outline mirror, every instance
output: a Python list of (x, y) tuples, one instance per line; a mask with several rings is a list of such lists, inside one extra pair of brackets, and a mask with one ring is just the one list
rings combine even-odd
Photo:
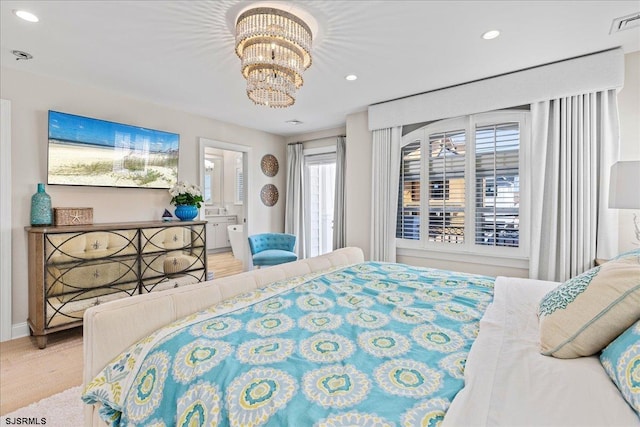
[(204, 172), (204, 184), (203, 195), (205, 206), (214, 206), (221, 207), (223, 203), (223, 193), (224, 185), (223, 181), (224, 173), (224, 161), (223, 156), (206, 151), (214, 151), (214, 149), (205, 149)]

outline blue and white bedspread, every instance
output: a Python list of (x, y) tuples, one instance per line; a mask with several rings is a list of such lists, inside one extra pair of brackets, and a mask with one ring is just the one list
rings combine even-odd
[(433, 425), (442, 419), (451, 401), (463, 385), (463, 371), (467, 355), (477, 334), (479, 321), (493, 294), (494, 278), (396, 264), (368, 262), (320, 275), (278, 282), (254, 292), (243, 294), (169, 325), (137, 343), (107, 366), (86, 388), (83, 399), (87, 403), (102, 403), (101, 416), (115, 426), (258, 426), (404, 426)]

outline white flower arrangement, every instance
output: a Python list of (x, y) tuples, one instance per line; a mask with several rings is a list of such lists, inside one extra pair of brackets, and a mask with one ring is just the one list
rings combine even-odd
[(192, 185), (185, 181), (179, 181), (168, 191), (172, 197), (170, 203), (176, 205), (192, 205), (200, 208), (203, 201), (202, 193), (198, 186)]

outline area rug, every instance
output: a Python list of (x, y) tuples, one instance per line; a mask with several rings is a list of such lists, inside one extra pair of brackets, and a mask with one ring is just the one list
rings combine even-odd
[(0, 426), (17, 424), (28, 425), (45, 425), (48, 427), (83, 427), (83, 404), (80, 398), (81, 392), (81, 387), (77, 386), (36, 402), (0, 417)]

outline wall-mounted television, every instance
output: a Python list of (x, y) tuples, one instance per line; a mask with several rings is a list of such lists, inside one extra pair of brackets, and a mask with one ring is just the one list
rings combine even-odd
[(146, 188), (168, 189), (174, 185), (178, 176), (179, 134), (145, 128), (75, 115), (49, 110), (48, 119), (48, 184), (85, 186)]

